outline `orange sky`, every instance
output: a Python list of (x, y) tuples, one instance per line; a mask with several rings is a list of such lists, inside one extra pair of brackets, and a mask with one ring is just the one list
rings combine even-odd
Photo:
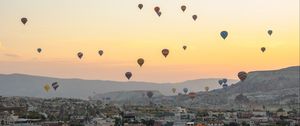
[[(127, 70), (133, 72), (132, 80), (137, 81), (164, 82), (177, 82), (192, 79), (222, 77), (237, 79), (236, 73), (242, 70), (247, 71), (277, 69), (285, 67), (299, 65), (299, 0), (293, 0), (217, 0), (177, 0), (159, 0), (155, 1), (145, 0), (132, 0), (128, 1), (112, 0), (46, 0), (42, 1), (30, 0), (25, 1), (15, 0), (0, 0), (0, 73), (20, 73), (67, 78), (77, 78), (126, 81), (124, 74)], [(141, 57), (145, 58), (145, 65), (140, 69), (135, 61)], [(168, 48), (171, 54), (165, 59), (161, 53), (162, 48)], [(226, 30), (230, 33), (225, 41), (219, 35), (222, 30)], [(160, 18), (156, 15), (153, 8), (160, 5), (162, 13)], [(79, 60), (75, 54), (81, 50), (84, 54), (83, 60)], [(28, 23), (24, 26), (19, 20), (24, 16), (28, 18)], [(180, 5), (187, 5), (187, 10), (183, 13), (180, 9)], [(104, 54), (101, 58), (97, 53), (99, 49), (104, 49)], [(267, 29), (272, 29), (274, 33), (270, 38), (267, 33)], [(38, 47), (44, 49), (40, 55), (35, 51)], [(137, 6), (141, 2), (145, 7), (140, 11)], [(262, 54), (259, 49), (264, 46), (268, 49)], [(197, 21), (191, 20), (194, 14), (198, 15)], [(182, 48), (183, 44), (188, 46), (186, 52)]]

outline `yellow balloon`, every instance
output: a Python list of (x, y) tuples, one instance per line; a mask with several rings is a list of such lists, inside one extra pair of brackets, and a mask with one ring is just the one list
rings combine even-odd
[(44, 89), (47, 93), (50, 89), (50, 88), (49, 84), (46, 84), (44, 87)]
[(209, 89), (209, 87), (207, 85), (205, 88), (206, 93)]
[(172, 92), (175, 93), (176, 92), (176, 88), (172, 88)]

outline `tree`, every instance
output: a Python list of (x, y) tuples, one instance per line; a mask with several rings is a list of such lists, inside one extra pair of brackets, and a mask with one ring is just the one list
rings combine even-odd
[(247, 124), (244, 120), (242, 123), (242, 126), (249, 126), (251, 125)]
[(4, 125), (4, 120), (2, 120), (1, 123), (1, 125)]
[(121, 118), (115, 118), (115, 125), (113, 126), (121, 126), (122, 125), (122, 121)]

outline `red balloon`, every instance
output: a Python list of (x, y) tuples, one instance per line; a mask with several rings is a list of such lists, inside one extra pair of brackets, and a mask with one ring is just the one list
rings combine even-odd
[(131, 76), (132, 78), (132, 73), (130, 72), (126, 72), (125, 75), (128, 80), (130, 80)]
[(77, 55), (79, 58), (80, 60), (83, 56), (83, 53), (82, 52), (78, 52)]
[(168, 49), (164, 49), (163, 48), (162, 53), (164, 56), (165, 57), (167, 57), (169, 53), (169, 50)]
[(193, 100), (195, 97), (196, 99), (197, 94), (195, 92), (191, 92), (187, 95)]
[(244, 81), (247, 77), (247, 73), (243, 71), (242, 71), (238, 73), (238, 78), (242, 81)]
[(155, 7), (154, 9), (156, 13), (160, 12), (160, 7), (156, 6), (158, 7)]

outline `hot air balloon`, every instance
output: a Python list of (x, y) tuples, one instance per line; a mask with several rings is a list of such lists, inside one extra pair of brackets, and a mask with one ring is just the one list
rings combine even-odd
[(160, 7), (156, 6), (154, 9), (154, 10), (156, 13), (160, 12)]
[(223, 84), (222, 87), (225, 88), (229, 86), (227, 84)]
[(242, 81), (244, 81), (247, 77), (247, 73), (243, 71), (242, 71), (238, 73), (238, 78)]
[(52, 88), (55, 90), (57, 90), (58, 86), (59, 88), (58, 82), (53, 82), (52, 84)]
[(161, 12), (157, 12), (157, 15), (160, 17), (162, 13)]
[(184, 88), (183, 91), (186, 95), (188, 91), (188, 88)]
[(165, 57), (167, 57), (169, 53), (169, 50), (168, 49), (164, 49), (163, 48), (162, 53), (164, 56)]
[(40, 53), (41, 53), (42, 49), (41, 48), (37, 48), (37, 52)]
[(143, 8), (143, 4), (138, 4), (138, 8), (141, 10)]
[(25, 25), (27, 22), (28, 21), (27, 18), (23, 17), (22, 19), (21, 17), (21, 22)]
[(185, 46), (184, 44), (183, 49), (186, 50), (187, 48), (186, 44)]
[(225, 40), (227, 38), (228, 34), (228, 32), (226, 31), (221, 31), (220, 36), (221, 34), (221, 37)]
[(130, 72), (126, 72), (125, 75), (128, 80), (130, 80), (131, 76), (132, 78), (132, 73)]
[(141, 68), (144, 63), (144, 59), (143, 58), (139, 58), (137, 61), (137, 63), (138, 63)]
[(176, 88), (172, 88), (172, 92), (175, 93), (176, 92)]
[(265, 47), (261, 47), (261, 51), (264, 52), (266, 51), (266, 48)]
[(224, 84), (227, 83), (227, 79), (225, 78), (223, 79), (222, 80)]
[(101, 57), (102, 56), (104, 52), (103, 50), (99, 50), (98, 53)]
[(195, 97), (196, 99), (197, 94), (195, 92), (191, 92), (187, 95), (193, 100)]
[(44, 87), (44, 89), (47, 93), (50, 89), (50, 88), (49, 84), (45, 84)]
[(148, 91), (147, 94), (148, 98), (152, 98), (153, 96), (153, 92), (152, 91)]
[(193, 15), (192, 17), (195, 22), (197, 19), (197, 15)]
[(83, 56), (83, 53), (82, 52), (78, 52), (77, 55), (80, 60)]
[(268, 30), (267, 33), (268, 31), (269, 36), (271, 36), (273, 32), (272, 30)]
[(186, 9), (186, 6), (184, 5), (183, 6), (182, 4), (181, 9), (184, 13)]
[(207, 92), (209, 91), (209, 87), (207, 85), (205, 88), (206, 93)]
[(219, 80), (218, 82), (220, 86), (221, 85), (223, 84), (223, 80)]

